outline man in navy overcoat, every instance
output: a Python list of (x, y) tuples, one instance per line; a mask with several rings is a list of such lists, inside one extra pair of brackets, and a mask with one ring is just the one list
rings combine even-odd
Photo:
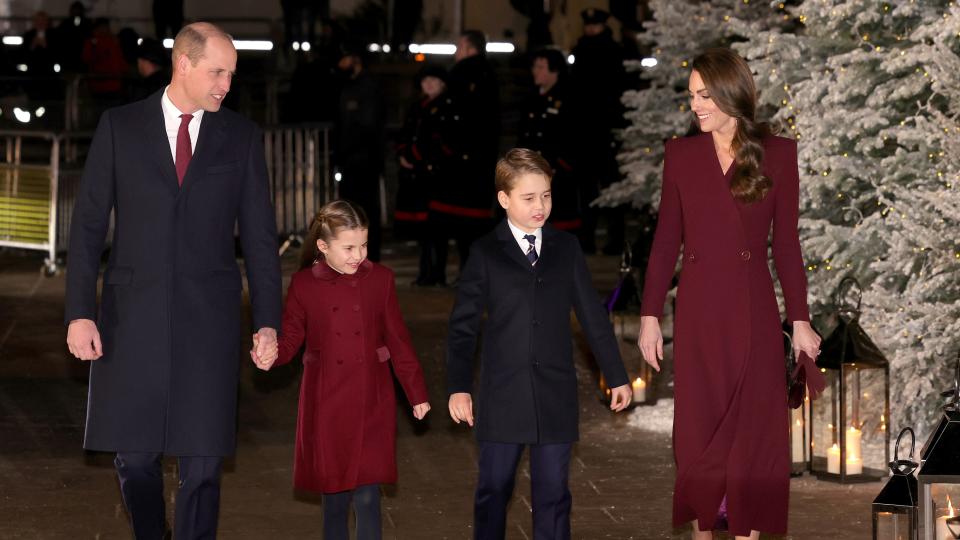
[[(174, 534), (178, 540), (216, 537), (221, 461), (234, 452), (240, 349), (241, 274), (236, 263), (234, 233), (238, 225), (250, 292), (253, 324), (264, 352), (275, 344), (280, 315), (281, 284), (275, 219), (270, 197), (261, 133), (254, 123), (220, 106), (230, 87), (237, 56), (230, 36), (211, 24), (196, 23), (183, 28), (174, 42), (172, 84), (144, 100), (106, 111), (101, 118), (88, 154), (73, 217), (67, 272), (66, 313), (69, 349), (79, 359), (92, 361), (84, 448), (115, 453), (122, 495), (137, 539), (155, 539), (168, 535), (164, 510), (161, 459), (163, 455), (178, 456), (179, 475)], [(97, 285), (101, 255), (112, 211), (115, 223), (112, 245), (97, 309)]]

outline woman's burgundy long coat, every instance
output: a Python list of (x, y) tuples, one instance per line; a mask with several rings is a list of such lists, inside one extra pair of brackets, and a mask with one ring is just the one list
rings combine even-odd
[(776, 534), (786, 532), (789, 484), (789, 456), (784, 354), (779, 309), (768, 265), (768, 249), (771, 245), (776, 272), (784, 292), (788, 320), (808, 320), (806, 281), (797, 230), (799, 181), (795, 141), (778, 137), (765, 138), (762, 171), (774, 184), (763, 200), (747, 205), (734, 199), (728, 187), (735, 167), (723, 174), (710, 133), (692, 137), (670, 140), (666, 145), (660, 214), (644, 286), (642, 314), (660, 317), (682, 243), (683, 257), (677, 296), (674, 332), (675, 389), (674, 447), (677, 471), (674, 499), (674, 526), (698, 519), (703, 530), (713, 528), (722, 501), (726, 495), (729, 529), (735, 535), (748, 535), (752, 529)]
[(294, 464), (294, 486), (299, 489), (323, 493), (341, 492), (361, 485), (396, 482), (396, 402), (391, 367), (412, 406), (428, 400), (423, 374), (399, 309), (392, 270), (365, 260), (355, 274), (340, 274), (321, 261), (292, 275), (283, 315), (278, 364), (289, 362), (305, 341), (303, 378), (301, 383)]

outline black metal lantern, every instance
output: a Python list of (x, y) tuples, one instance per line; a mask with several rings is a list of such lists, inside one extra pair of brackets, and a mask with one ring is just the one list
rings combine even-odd
[[(790, 431), (791, 465), (791, 476), (800, 476), (805, 472), (810, 470), (809, 464), (810, 458), (810, 403), (809, 396), (804, 395), (802, 406), (795, 408), (788, 407), (787, 411)], [(790, 382), (789, 374), (795, 369), (796, 361), (792, 345), (791, 328), (789, 321), (784, 321), (783, 326), (785, 357), (785, 363), (788, 386)]]
[(921, 451), (921, 465), (918, 475), (921, 494), (921, 511), (923, 519), (923, 538), (927, 540), (960, 539), (960, 519), (954, 505), (960, 502), (960, 352), (958, 352), (954, 387), (943, 394), (950, 398), (943, 408), (944, 413)]
[[(637, 346), (640, 328), (640, 298), (637, 280), (631, 265), (632, 253), (627, 243), (621, 258), (620, 275), (617, 285), (608, 297), (605, 302), (624, 362), (630, 371), (637, 371), (637, 376), (631, 382), (633, 393), (632, 406), (657, 403), (652, 391), (653, 370), (640, 356)], [(610, 394), (601, 375), (600, 383), (601, 399), (609, 403)]]
[[(852, 276), (843, 279), (837, 289), (835, 301), (837, 308), (835, 329), (821, 344), (821, 353), (815, 362), (827, 379), (824, 395), (811, 406), (811, 470), (819, 479), (848, 483), (872, 481), (886, 477), (890, 439), (887, 424), (889, 416), (889, 363), (859, 323), (862, 292), (859, 284)], [(854, 293), (855, 305), (846, 301), (843, 296)]]
[[(915, 540), (919, 539), (918, 492), (918, 483), (914, 473), (919, 465), (914, 461), (915, 435), (912, 429), (908, 427), (902, 430), (898, 436), (895, 445), (894, 459), (889, 465), (892, 475), (873, 503), (872, 508), (873, 540)], [(906, 433), (910, 435), (910, 453), (907, 459), (899, 459), (900, 442)]]

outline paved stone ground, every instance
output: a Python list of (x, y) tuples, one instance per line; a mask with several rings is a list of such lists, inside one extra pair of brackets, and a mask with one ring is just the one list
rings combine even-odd
[[(33, 254), (0, 251), (0, 539), (130, 539), (110, 456), (82, 452), (81, 446), (86, 390), (86, 368), (67, 354), (62, 323), (64, 276), (42, 278), (39, 259)], [(418, 424), (401, 408), (398, 439), (399, 485), (384, 487), (384, 537), (419, 540), (470, 538), (476, 449), (468, 429), (453, 424), (446, 413), (442, 349), (447, 317), (453, 300), (452, 289), (412, 289), (415, 260), (409, 248), (397, 245), (384, 261), (397, 271), (400, 301), (427, 376), (434, 409), (425, 423)], [(595, 398), (595, 374), (582, 351), (577, 358), (581, 379), (582, 442), (577, 445), (571, 469), (574, 538), (657, 539), (689, 538), (689, 532), (670, 529), (670, 513), (673, 473), (670, 437), (630, 427), (626, 415), (612, 415)], [(274, 540), (320, 538), (321, 510), (318, 497), (291, 490), (291, 474), (299, 369), (294, 365), (261, 374), (244, 360), (239, 417), (239, 447), (223, 478), (220, 538)], [(842, 487), (805, 477), (792, 480), (789, 539), (862, 539), (870, 537), (870, 502), (880, 488), (880, 483)], [(531, 539), (528, 472), (523, 464), (510, 515), (507, 539)], [(614, 286), (617, 261), (609, 257), (590, 258), (597, 288), (604, 292)], [(175, 463), (167, 460), (166, 473), (170, 501), (175, 480)], [(295, 263), (290, 255), (283, 262), (288, 277)]]

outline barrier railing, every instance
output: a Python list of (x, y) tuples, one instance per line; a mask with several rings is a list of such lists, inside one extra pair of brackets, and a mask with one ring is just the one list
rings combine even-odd
[[(0, 146), (3, 150), (3, 161), (0, 165), (0, 246), (42, 251), (48, 254), (43, 265), (49, 273), (56, 270), (57, 227), (56, 218), (58, 211), (58, 176), (60, 136), (50, 132), (5, 131), (0, 134)], [(32, 151), (24, 155), (24, 150), (33, 150), (33, 146), (23, 147), (25, 141), (40, 141), (41, 145), (47, 148), (45, 159), (38, 159)]]
[(302, 240), (301, 235), (321, 206), (336, 197), (336, 187), (331, 175), (330, 152), (330, 140), (331, 126), (327, 123), (297, 126), (281, 126), (264, 130), (264, 145), (277, 222), (277, 230), (287, 239), (281, 248), (281, 253), (287, 249), (292, 242)]

